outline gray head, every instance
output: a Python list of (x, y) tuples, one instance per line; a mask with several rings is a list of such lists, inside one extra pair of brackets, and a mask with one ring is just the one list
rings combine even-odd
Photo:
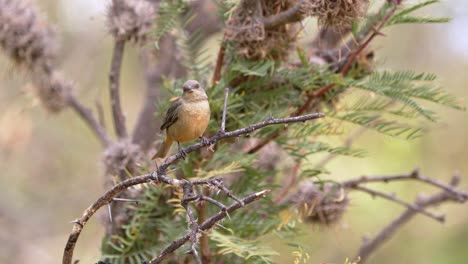
[(183, 88), (184, 93), (189, 92), (196, 90), (202, 89), (201, 86), (198, 81), (194, 80), (189, 80), (184, 83)]

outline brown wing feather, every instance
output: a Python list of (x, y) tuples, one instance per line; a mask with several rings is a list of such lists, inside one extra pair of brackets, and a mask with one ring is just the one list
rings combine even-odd
[(163, 123), (160, 128), (162, 130), (166, 129), (168, 128), (178, 120), (178, 115), (180, 106), (182, 105), (183, 100), (184, 99), (180, 98), (178, 99), (172, 103), (166, 113)]

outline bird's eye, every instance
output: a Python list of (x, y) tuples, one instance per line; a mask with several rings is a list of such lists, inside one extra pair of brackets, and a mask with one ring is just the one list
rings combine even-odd
[(198, 83), (194, 85), (195, 89), (201, 88), (200, 87), (200, 85)]

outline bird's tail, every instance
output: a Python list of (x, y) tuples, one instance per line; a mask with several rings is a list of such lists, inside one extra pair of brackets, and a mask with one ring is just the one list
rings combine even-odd
[(153, 160), (157, 158), (162, 158), (162, 159), (166, 157), (171, 147), (173, 142), (172, 138), (170, 138), (167, 134), (166, 139), (161, 145), (159, 149), (156, 154), (152, 157), (152, 161)]

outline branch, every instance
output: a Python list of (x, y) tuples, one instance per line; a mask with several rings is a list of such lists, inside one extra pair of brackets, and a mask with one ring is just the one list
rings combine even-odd
[(384, 182), (386, 183), (391, 181), (406, 180), (416, 180), (433, 186), (441, 189), (447, 192), (452, 194), (459, 202), (465, 202), (468, 198), (468, 193), (459, 191), (454, 188), (453, 185), (447, 184), (425, 176), (420, 175), (419, 170), (415, 170), (410, 173), (401, 175), (381, 176), (367, 177), (369, 176), (363, 176), (359, 178), (346, 181), (341, 184), (345, 187), (354, 188), (354, 187), (364, 183), (379, 182)]
[(106, 146), (110, 145), (111, 141), (103, 126), (102, 127), (94, 116), (91, 110), (79, 102), (77, 98), (74, 95), (70, 94), (67, 99), (69, 105), (82, 119), (88, 126), (92, 130), (99, 140), (102, 146), (106, 147)]
[(263, 22), (265, 29), (271, 29), (281, 25), (298, 22), (302, 20), (303, 18), (301, 10), (302, 2), (304, 1), (300, 1), (295, 5), (287, 10), (271, 16), (263, 18)]
[[(226, 208), (226, 210), (221, 210), (216, 214), (209, 218), (201, 224), (200, 224), (198, 228), (199, 232), (209, 230), (220, 221), (226, 217), (230, 213), (240, 208), (244, 205), (249, 204), (261, 198), (265, 197), (265, 196), (270, 190), (266, 190), (251, 194), (241, 200), (242, 204), (239, 201)], [(155, 264), (160, 263), (166, 256), (182, 246), (191, 238), (191, 231), (185, 235), (177, 240), (174, 241), (167, 247), (155, 258), (150, 261), (149, 260), (149, 264)]]
[(128, 136), (125, 125), (125, 118), (122, 111), (120, 100), (120, 96), (119, 92), (120, 86), (120, 74), (125, 44), (125, 40), (121, 39), (116, 39), (114, 46), (109, 77), (109, 88), (113, 119), (114, 123), (115, 132), (119, 138), (125, 138)]
[[(315, 113), (295, 117), (291, 117), (280, 119), (270, 118), (262, 122), (240, 129), (225, 133), (219, 132), (204, 142), (197, 143), (182, 150), (187, 154), (197, 150), (203, 147), (206, 147), (214, 144), (218, 141), (222, 139), (230, 138), (234, 137), (238, 137), (242, 135), (249, 134), (264, 127), (271, 125), (280, 124), (284, 124), (300, 122), (304, 122), (310, 120), (321, 118), (325, 116), (323, 113)], [(173, 164), (182, 158), (183, 154), (179, 152), (165, 159), (163, 163), (160, 167), (166, 169), (169, 165)]]
[(353, 189), (362, 191), (367, 193), (373, 196), (378, 196), (385, 199), (389, 200), (404, 206), (408, 208), (409, 209), (416, 211), (433, 219), (442, 223), (445, 221), (445, 217), (446, 216), (442, 215), (437, 216), (432, 213), (427, 211), (420, 207), (416, 205), (409, 203), (397, 198), (395, 195), (391, 195), (378, 191), (370, 189), (366, 187), (358, 186), (354, 186)]
[[(321, 113), (316, 113), (301, 116), (278, 119), (271, 118), (259, 123), (243, 128), (229, 132), (219, 132), (212, 137), (199, 143), (194, 144), (165, 159), (163, 163), (157, 170), (152, 173), (134, 177), (123, 181), (112, 188), (101, 197), (83, 213), (81, 217), (73, 222), (74, 226), (66, 244), (62, 264), (71, 264), (73, 255), (74, 248), (84, 226), (87, 222), (98, 209), (112, 201), (114, 197), (131, 186), (148, 182), (163, 183), (179, 187), (183, 186), (188, 181), (170, 178), (166, 176), (168, 172), (167, 168), (171, 165), (176, 163), (183, 157), (183, 153), (188, 154), (202, 148), (216, 143), (220, 140), (228, 138), (236, 137), (253, 132), (267, 126), (277, 124), (285, 124), (298, 122), (302, 122), (323, 117), (325, 115)], [(226, 216), (226, 214), (234, 210), (263, 196), (267, 191), (260, 192), (249, 196), (241, 200), (232, 194), (222, 183), (218, 178), (197, 180), (189, 182), (194, 185), (210, 185), (218, 188), (231, 198), (237, 201), (237, 203), (211, 217), (199, 226), (199, 230), (205, 230), (211, 227), (217, 222)], [(184, 244), (189, 238), (189, 234), (177, 241)], [(178, 247), (171, 249), (175, 246), (171, 246), (166, 253), (164, 250), (161, 254), (167, 255)], [(154, 264), (159, 262), (150, 262)], [(186, 236), (187, 240), (184, 240)]]
[[(371, 240), (365, 241), (359, 250), (357, 256), (360, 257), (361, 261), (360, 263), (364, 263), (372, 253), (391, 237), (406, 223), (414, 216), (419, 212), (409, 208), (385, 227)], [(460, 202), (460, 200), (450, 192), (446, 190), (440, 192), (426, 198), (420, 199), (415, 202), (414, 205), (420, 208), (437, 205), (447, 201), (456, 201)], [(452, 179), (451, 188), (455, 187), (459, 180), (459, 176), (454, 176)], [(468, 192), (463, 192), (466, 194)]]

